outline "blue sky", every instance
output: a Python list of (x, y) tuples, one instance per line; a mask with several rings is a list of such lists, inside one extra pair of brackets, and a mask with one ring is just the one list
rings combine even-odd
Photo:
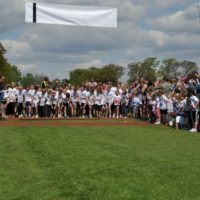
[(126, 67), (129, 63), (145, 59), (147, 57), (154, 56), (161, 60), (165, 58), (176, 58), (179, 60), (190, 60), (195, 62), (200, 66), (200, 25), (198, 15), (197, 2), (194, 0), (153, 0), (149, 1), (145, 0), (87, 0), (83, 1), (77, 0), (36, 0), (36, 2), (57, 3), (62, 3), (72, 5), (80, 5), (110, 7), (114, 7), (118, 8), (118, 26), (116, 29), (112, 28), (102, 28), (78, 27), (54, 25), (30, 24), (25, 24), (24, 0), (10, 0), (6, 1), (0, 0), (0, 5), (1, 9), (0, 16), (1, 20), (0, 27), (0, 41), (7, 50), (6, 57), (13, 64), (17, 65), (23, 73), (42, 73), (54, 78), (67, 78), (70, 71), (76, 68), (85, 68), (93, 66), (99, 67), (111, 63), (118, 64)]

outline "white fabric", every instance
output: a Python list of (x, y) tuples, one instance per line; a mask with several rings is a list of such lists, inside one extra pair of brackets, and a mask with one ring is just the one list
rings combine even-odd
[[(36, 10), (36, 23), (52, 24), (71, 25), (86, 26), (107, 27), (117, 27), (117, 8), (105, 8), (101, 7), (85, 6), (74, 6), (62, 4), (53, 4), (41, 3), (37, 3)], [(29, 23), (33, 23), (33, 3), (29, 2), (25, 2), (25, 22)]]

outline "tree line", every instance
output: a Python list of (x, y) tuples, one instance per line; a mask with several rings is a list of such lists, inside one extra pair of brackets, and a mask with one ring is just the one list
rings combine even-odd
[[(196, 63), (188, 60), (180, 61), (174, 58), (168, 58), (161, 61), (155, 57), (149, 57), (142, 61), (136, 62), (132, 62), (127, 65), (128, 72), (127, 74), (128, 82), (132, 82), (137, 79), (141, 77), (154, 82), (157, 78), (168, 77), (181, 78), (179, 77), (187, 76), (190, 72), (194, 71), (198, 71), (199, 68)], [(109, 81), (115, 83), (119, 82), (125, 73), (126, 67), (114, 64), (109, 64), (101, 67), (88, 66), (88, 68), (71, 70), (69, 74), (69, 79), (63, 79), (61, 80), (57, 78), (51, 80), (52, 85), (60, 85), (68, 83), (75, 85), (79, 85), (84, 82), (92, 79), (97, 82), (106, 83)], [(44, 74), (36, 74), (28, 73), (23, 75), (18, 67), (9, 63), (5, 57), (6, 50), (0, 42), (0, 74), (5, 76), (7, 83), (14, 82), (23, 86), (38, 85), (41, 83), (45, 76)]]

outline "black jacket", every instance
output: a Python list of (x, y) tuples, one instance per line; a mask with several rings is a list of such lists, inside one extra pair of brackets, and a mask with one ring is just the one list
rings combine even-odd
[(5, 88), (5, 84), (2, 82), (0, 82), (0, 91), (3, 91)]

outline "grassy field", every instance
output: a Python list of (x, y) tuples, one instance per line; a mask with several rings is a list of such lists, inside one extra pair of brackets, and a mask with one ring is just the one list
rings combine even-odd
[(200, 200), (200, 135), (176, 130), (160, 126), (156, 127), (151, 127), (57, 127), (53, 128), (43, 127), (39, 128), (35, 127), (0, 127), (0, 199), (3, 200), (115, 200), (124, 200), (128, 199), (135, 200)]

